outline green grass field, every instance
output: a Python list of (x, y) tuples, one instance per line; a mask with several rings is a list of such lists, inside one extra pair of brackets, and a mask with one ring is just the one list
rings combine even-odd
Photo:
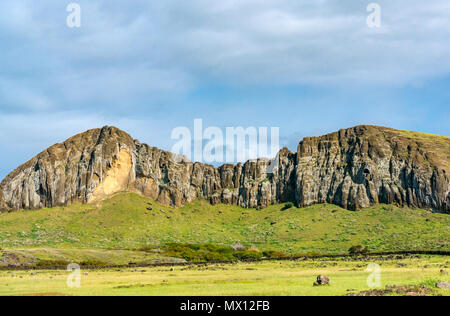
[[(180, 295), (186, 296), (233, 295), (253, 296), (280, 295), (343, 295), (375, 288), (366, 282), (371, 273), (366, 270), (370, 263), (380, 264), (381, 289), (388, 285), (415, 285), (426, 286), (429, 290), (426, 295), (450, 295), (449, 291), (436, 288), (436, 281), (450, 281), (449, 275), (440, 271), (449, 267), (449, 258), (437, 256), (413, 256), (399, 259), (382, 257), (365, 260), (340, 259), (336, 260), (323, 259), (288, 261), (276, 261), (252, 263), (214, 264), (203, 266), (167, 267), (112, 270), (95, 270), (81, 271), (81, 288), (69, 288), (66, 281), (71, 272), (61, 271), (21, 271), (17, 272), (0, 271), (0, 295), (109, 295), (113, 296), (130, 295), (161, 295), (165, 296)], [(331, 281), (330, 285), (314, 288), (313, 283), (319, 274), (328, 276)]]
[[(76, 295), (331, 295), (341, 295), (370, 289), (366, 281), (369, 274), (366, 270), (368, 264), (372, 262), (382, 265), (382, 285), (425, 285), (429, 291), (426, 295), (449, 295), (448, 291), (437, 289), (434, 284), (439, 281), (450, 281), (447, 272), (450, 259), (444, 256), (416, 256), (364, 259), (315, 259), (283, 261), (237, 262), (218, 264), (137, 268), (129, 267), (131, 262), (139, 266), (162, 263), (167, 264), (183, 263), (191, 258), (207, 258), (219, 256), (235, 259), (238, 253), (229, 250), (232, 245), (243, 244), (261, 258), (271, 251), (292, 255), (347, 254), (351, 246), (363, 245), (372, 252), (421, 250), (450, 251), (450, 216), (422, 210), (414, 210), (387, 205), (380, 205), (357, 212), (345, 210), (333, 205), (317, 205), (300, 209), (293, 207), (285, 210), (285, 205), (274, 205), (262, 210), (240, 208), (235, 206), (220, 205), (212, 206), (203, 200), (176, 210), (135, 194), (124, 192), (100, 203), (85, 205), (79, 204), (35, 211), (25, 210), (0, 215), (0, 295), (42, 295), (53, 294)], [(70, 263), (77, 263), (86, 266), (120, 265), (126, 268), (90, 270), (86, 276), (82, 270), (82, 287), (72, 289), (65, 284), (69, 272), (44, 270), (49, 266), (64, 266)], [(312, 287), (318, 274), (328, 275), (333, 282), (330, 286)], [(30, 267), (45, 269), (31, 273)]]
[[(386, 205), (380, 205), (357, 212), (345, 210), (333, 205), (317, 205), (300, 209), (294, 207), (283, 211), (284, 205), (274, 205), (262, 210), (246, 209), (234, 206), (221, 205), (213, 206), (203, 200), (177, 209), (163, 206), (146, 198), (130, 193), (122, 193), (101, 203), (86, 205), (77, 204), (66, 207), (60, 207), (35, 211), (21, 211), (0, 215), (0, 247), (9, 249), (38, 248), (89, 249), (118, 249), (133, 250), (148, 246), (156, 247), (169, 243), (217, 244), (230, 246), (238, 243), (261, 250), (271, 250), (282, 251), (289, 254), (331, 254), (346, 253), (351, 246), (360, 244), (368, 247), (370, 251), (450, 250), (450, 215), (436, 214), (423, 210), (414, 210)], [(153, 210), (147, 210), (149, 203)]]

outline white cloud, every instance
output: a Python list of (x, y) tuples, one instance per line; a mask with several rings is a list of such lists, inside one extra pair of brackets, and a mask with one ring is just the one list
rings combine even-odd
[[(4, 146), (27, 146), (29, 152), (44, 148), (58, 135), (69, 136), (76, 132), (107, 124), (119, 126), (153, 145), (169, 149), (170, 128), (191, 123), (194, 117), (208, 118), (213, 124), (245, 125), (249, 118), (254, 122), (273, 123), (289, 129), (285, 134), (308, 135), (312, 131), (336, 128), (367, 121), (414, 128), (415, 124), (434, 109), (429, 107), (424, 115), (401, 115), (409, 107), (385, 103), (385, 107), (375, 106), (381, 102), (367, 101), (373, 106), (360, 114), (355, 110), (356, 104), (366, 91), (376, 94), (392, 87), (427, 87), (428, 82), (450, 74), (450, 2), (446, 0), (422, 1), (418, 0), (402, 1), (379, 0), (382, 10), (382, 28), (370, 29), (366, 24), (368, 1), (352, 0), (324, 0), (312, 1), (290, 0), (194, 0), (136, 1), (110, 0), (76, 0), (82, 6), (82, 28), (70, 30), (66, 25), (66, 2), (54, 0), (1, 0), (0, 5), (0, 115), (0, 139)], [(252, 99), (245, 89), (269, 91), (294, 86), (315, 91), (313, 100), (278, 100), (278, 96), (270, 98), (271, 106), (256, 97)], [(244, 97), (227, 100), (208, 98), (208, 87), (236, 88)], [(318, 92), (335, 88), (349, 97), (338, 101), (333, 94), (324, 95), (327, 104), (322, 104)], [(444, 113), (440, 122), (426, 121), (428, 126), (439, 124), (447, 131), (448, 117)], [(189, 104), (184, 97), (193, 94)], [(265, 104), (257, 108), (255, 100)], [(203, 96), (195, 95), (199, 89)]]
[(86, 131), (93, 128), (100, 128), (106, 125), (115, 126), (126, 131), (134, 130), (132, 137), (140, 138), (143, 142), (148, 141), (151, 145), (156, 146), (161, 145), (160, 138), (155, 139), (155, 135), (162, 129), (157, 120), (120, 117), (111, 117), (99, 115), (86, 114), (81, 112), (71, 111), (64, 111), (64, 112), (40, 114), (34, 113), (12, 114), (0, 115), (0, 144), (14, 144), (15, 149), (25, 150), (33, 155), (50, 146), (57, 142), (61, 142), (76, 134)]
[(436, 1), (433, 5), (420, 1), (409, 1), (407, 7), (404, 3), (381, 1), (383, 11), (382, 28), (378, 30), (368, 28), (366, 24), (367, 13), (365, 5), (359, 1), (340, 2), (332, 1), (321, 1), (314, 5), (304, 6), (295, 1), (268, 2), (242, 1), (232, 7), (221, 4), (200, 6), (204, 1), (191, 1), (180, 8), (166, 11), (168, 15), (163, 25), (169, 41), (162, 44), (162, 49), (167, 49), (169, 55), (174, 55), (173, 62), (177, 64), (176, 59), (196, 73), (201, 81), (201, 75), (226, 82), (239, 84), (270, 83), (277, 82), (281, 84), (388, 84), (405, 85), (420, 78), (427, 79), (450, 72), (449, 18), (448, 1)]
[(8, 108), (12, 108), (24, 110), (41, 111), (51, 109), (53, 105), (51, 100), (45, 95), (39, 91), (35, 91), (33, 87), (26, 86), (23, 82), (12, 80), (2, 79), (0, 76), (0, 93), (3, 107)]
[[(105, 69), (103, 76), (109, 76), (109, 72), (136, 71), (135, 82), (139, 81), (143, 73), (135, 69), (143, 64), (162, 73), (171, 73), (175, 77), (154, 77), (155, 89), (173, 87), (175, 91), (185, 84), (187, 89), (194, 83), (200, 84), (211, 79), (226, 84), (314, 84), (373, 84), (404, 85), (420, 80), (426, 80), (450, 72), (450, 3), (445, 0), (437, 0), (430, 3), (417, 0), (406, 3), (398, 1), (379, 1), (382, 8), (382, 29), (369, 29), (366, 24), (366, 2), (326, 0), (309, 3), (295, 0), (269, 1), (246, 0), (213, 2), (204, 0), (178, 1), (171, 0), (158, 3), (139, 1), (132, 5), (117, 1), (79, 1), (83, 10), (83, 27), (79, 30), (70, 30), (61, 23), (66, 13), (61, 5), (56, 6), (55, 1), (43, 0), (42, 5), (23, 0), (5, 0), (2, 4), (3, 11), (13, 13), (2, 25), (10, 26), (9, 30), (25, 30), (27, 23), (30, 32), (37, 32), (34, 45), (39, 46), (56, 64), (65, 66), (71, 73)], [(179, 75), (190, 80), (178, 82)]]

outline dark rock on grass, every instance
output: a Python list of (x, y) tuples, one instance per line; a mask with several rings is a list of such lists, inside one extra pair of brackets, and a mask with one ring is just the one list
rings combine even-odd
[(314, 282), (314, 286), (319, 286), (328, 285), (330, 284), (330, 280), (327, 276), (319, 275), (317, 278), (316, 282)]

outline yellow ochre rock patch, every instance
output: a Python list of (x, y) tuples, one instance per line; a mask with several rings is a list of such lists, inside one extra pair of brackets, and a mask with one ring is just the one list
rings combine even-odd
[(93, 194), (89, 202), (100, 201), (114, 194), (128, 189), (129, 184), (130, 180), (130, 174), (132, 166), (132, 159), (131, 155), (128, 150), (122, 149), (119, 154), (119, 159), (114, 162), (112, 168), (108, 170), (107, 174), (102, 183), (99, 184)]

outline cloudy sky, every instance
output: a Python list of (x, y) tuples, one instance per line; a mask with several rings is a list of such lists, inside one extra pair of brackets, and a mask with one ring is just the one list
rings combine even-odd
[(0, 162), (0, 178), (48, 146), (88, 129), (108, 125), (114, 125), (127, 131), (133, 136), (152, 145), (167, 149), (172, 148), (171, 131), (178, 126), (193, 128), (194, 118), (202, 118), (205, 126), (280, 126), (281, 142), (293, 151), (302, 137), (317, 135), (360, 124), (373, 124), (450, 136), (450, 2), (446, 0), (385, 0), (377, 2), (382, 10), (381, 28), (367, 27), (367, 5), (372, 1), (354, 0), (321, 0), (313, 1), (291, 0), (177, 0), (152, 1), (144, 0), (78, 0), (81, 10), (81, 28), (70, 28), (66, 26), (68, 0), (1, 0), (0, 5)]

